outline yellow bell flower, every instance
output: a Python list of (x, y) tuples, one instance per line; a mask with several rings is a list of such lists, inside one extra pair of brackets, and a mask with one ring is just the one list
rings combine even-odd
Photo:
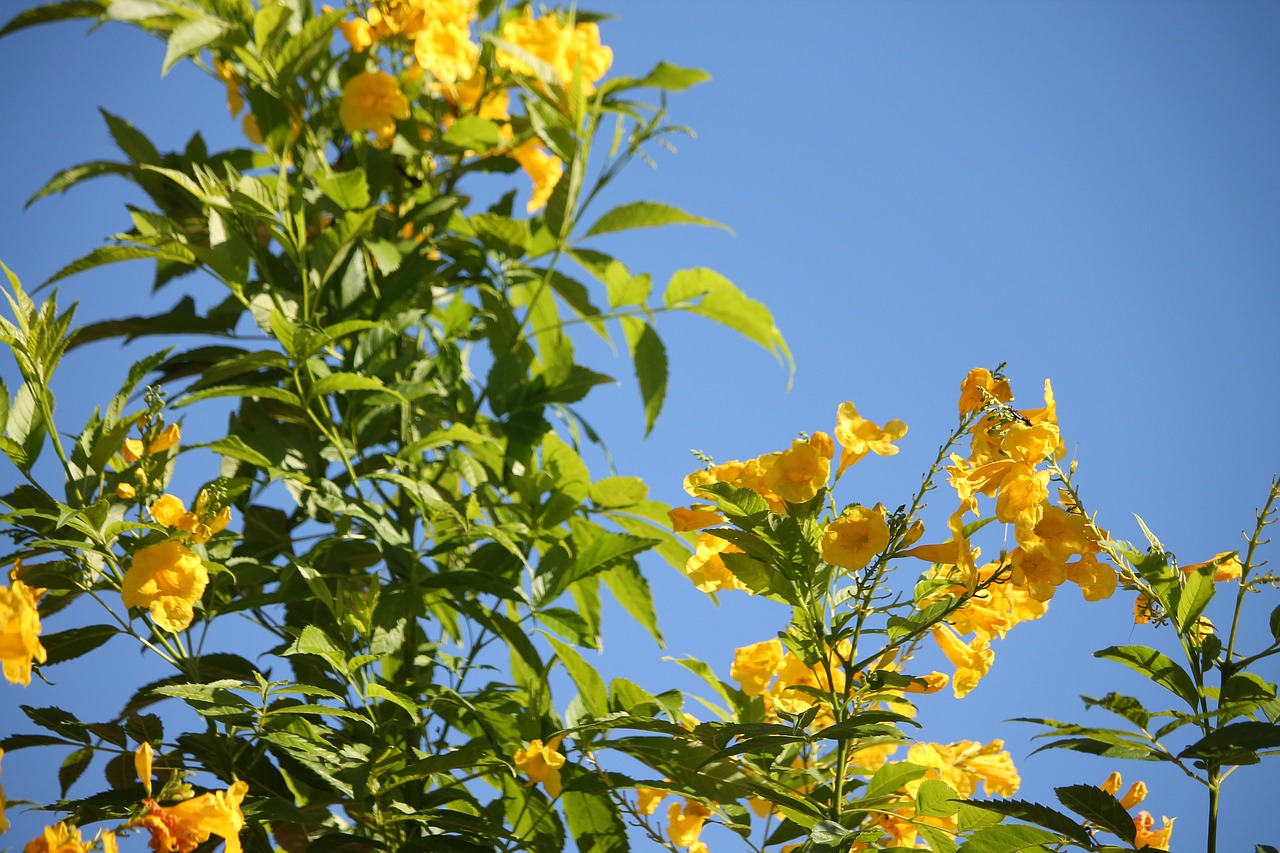
[(529, 785), (542, 784), (548, 795), (552, 797), (558, 797), (561, 791), (560, 769), (565, 763), (566, 757), (558, 751), (560, 738), (554, 738), (545, 745), (541, 739), (531, 740), (527, 748), (521, 748), (514, 754), (514, 764), (529, 777)]
[(823, 559), (832, 564), (854, 572), (864, 568), (888, 546), (890, 535), (884, 506), (878, 503), (875, 507), (855, 506), (848, 510), (839, 518), (830, 523), (823, 532), (821, 548)]
[(408, 102), (394, 77), (381, 71), (366, 71), (353, 76), (344, 87), (338, 116), (348, 133), (354, 134), (364, 131), (373, 133), (377, 147), (388, 147), (394, 138), (397, 120), (408, 119), (410, 114)]
[(686, 800), (684, 804), (672, 803), (668, 811), (668, 833), (672, 843), (678, 846), (691, 848), (699, 843), (699, 837), (705, 822), (713, 813), (708, 807), (695, 800)]
[[(826, 486), (830, 475), (831, 442), (829, 436), (819, 432), (810, 440), (795, 439), (790, 449), (777, 454), (770, 454), (763, 471), (763, 481), (767, 489), (789, 503), (798, 504), (811, 500)], [(761, 457), (762, 464), (766, 457)]]
[(41, 836), (31, 840), (24, 846), (24, 853), (85, 853), (92, 846), (83, 841), (79, 828), (69, 827), (64, 823), (59, 823), (53, 826), (46, 826), (42, 831)]
[(41, 624), (36, 601), (43, 591), (30, 588), (20, 580), (14, 579), (9, 587), (0, 587), (0, 658), (5, 678), (11, 683), (19, 683), (25, 686), (30, 683), (33, 662), (43, 663), (46, 659), (46, 650), (40, 642)]
[(962, 641), (949, 626), (941, 625), (932, 630), (932, 635), (947, 658), (956, 668), (956, 673), (952, 681), (955, 698), (962, 698), (974, 689), (982, 678), (989, 670), (994, 660), (994, 652), (989, 649), (989, 641), (979, 637), (967, 644)]
[(837, 476), (841, 475), (846, 468), (858, 461), (870, 452), (883, 456), (896, 455), (900, 449), (892, 443), (901, 439), (909, 429), (903, 421), (896, 419), (888, 421), (883, 427), (861, 417), (852, 402), (844, 402), (838, 408), (835, 436), (843, 448)]
[(963, 415), (976, 411), (986, 405), (988, 398), (982, 393), (984, 390), (998, 401), (1006, 403), (1012, 400), (1012, 394), (1008, 380), (996, 380), (987, 368), (973, 368), (961, 383), (961, 394), (959, 400), (959, 411)]
[(242, 853), (239, 834), (244, 825), (241, 803), (248, 790), (248, 783), (238, 780), (225, 791), (206, 793), (164, 808), (151, 799), (144, 801), (149, 813), (131, 824), (148, 829), (152, 836), (151, 847), (157, 853), (190, 853), (207, 840), (212, 833), (225, 839), (225, 853)]
[(129, 607), (148, 607), (153, 621), (165, 631), (175, 632), (187, 629), (194, 617), (194, 603), (201, 598), (209, 580), (207, 571), (199, 557), (177, 541), (166, 541), (140, 549), (135, 553), (124, 577), (121, 591), (123, 603)]
[(730, 670), (730, 676), (739, 683), (743, 692), (750, 696), (758, 696), (766, 692), (769, 683), (777, 672), (783, 658), (783, 649), (779, 640), (775, 638), (736, 649), (733, 663)]

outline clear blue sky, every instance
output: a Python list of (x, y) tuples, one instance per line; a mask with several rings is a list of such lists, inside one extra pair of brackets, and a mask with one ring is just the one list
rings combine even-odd
[[(729, 224), (736, 233), (678, 228), (615, 239), (610, 246), (661, 282), (678, 267), (712, 266), (771, 307), (798, 361), (794, 387), (769, 356), (702, 322), (674, 317), (663, 326), (674, 369), (667, 410), (647, 442), (632, 386), (603, 390), (585, 412), (607, 436), (620, 473), (643, 475), (657, 496), (677, 503), (694, 447), (725, 461), (780, 449), (800, 430), (832, 429), (837, 404), (852, 399), (874, 421), (900, 416), (912, 427), (898, 457), (862, 462), (838, 498), (893, 506), (906, 499), (953, 419), (957, 384), (969, 367), (1006, 361), (1022, 406), (1036, 405), (1043, 378), (1051, 377), (1088, 506), (1117, 537), (1137, 539), (1136, 511), (1186, 563), (1237, 547), (1280, 462), (1275, 344), (1280, 295), (1280, 6), (1270, 2), (840, 3), (614, 2), (592, 5), (619, 16), (602, 27), (620, 73), (640, 73), (659, 59), (710, 69), (715, 81), (672, 99), (672, 117), (698, 131), (674, 156), (658, 151), (656, 171), (639, 166), (612, 190), (612, 200), (659, 199)], [(7, 127), (0, 168), (0, 258), (32, 286), (127, 224), (122, 183), (104, 179), (22, 211), (23, 201), (60, 167), (114, 154), (95, 107), (126, 116), (165, 148), (178, 147), (197, 126), (214, 147), (240, 144), (238, 127), (226, 117), (221, 87), (183, 65), (160, 80), (161, 45), (123, 27), (110, 26), (90, 37), (76, 24), (32, 30), (0, 42), (0, 98)], [(1065, 587), (1044, 620), (1015, 629), (985, 682), (964, 701), (938, 697), (921, 714), (933, 741), (1005, 737), (1025, 780), (1021, 796), (1051, 803), (1053, 785), (1101, 781), (1113, 768), (1149, 783), (1148, 810), (1177, 817), (1175, 850), (1197, 850), (1203, 839), (1203, 797), (1184, 777), (1142, 765), (1028, 754), (1030, 727), (1001, 724), (1016, 715), (1104, 721), (1075, 697), (1136, 689), (1122, 667), (1090, 658), (1093, 648), (1154, 639), (1130, 620), (1130, 597), (1090, 606)], [(651, 563), (670, 654), (702, 656), (726, 676), (733, 647), (773, 636), (784, 616), (765, 602), (725, 598), (719, 611), (665, 565)], [(1274, 764), (1241, 770), (1226, 786), (1224, 850), (1280, 839), (1280, 817), (1272, 802), (1280, 769)], [(139, 263), (82, 276), (62, 286), (63, 299), (80, 299), (84, 321), (166, 307), (178, 298), (174, 287), (145, 307), (151, 271)], [(60, 689), (1, 687), (0, 731), (27, 730), (15, 706), (63, 703), (89, 717), (115, 713), (109, 685), (83, 689), (89, 673), (53, 670)], [(104, 347), (75, 354), (58, 393), (72, 425), (115, 384), (124, 356)], [(657, 689), (680, 678), (659, 651), (616, 618), (601, 666)], [(24, 754), (5, 757), (3, 781), (11, 797), (23, 793)], [(30, 838), (34, 821), (14, 815), (13, 845)], [(1264, 622), (1275, 595), (1249, 602), (1254, 620)], [(601, 368), (626, 378), (627, 366), (603, 350)], [(730, 850), (733, 839), (708, 832), (712, 849)], [(120, 667), (133, 667), (135, 653), (118, 644)], [(189, 425), (212, 439), (221, 423)], [(32, 4), (5, 0), (2, 17)], [(951, 499), (940, 490), (935, 510), (947, 511)]]

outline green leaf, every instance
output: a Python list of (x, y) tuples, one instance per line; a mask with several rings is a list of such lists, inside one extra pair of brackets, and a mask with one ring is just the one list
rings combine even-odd
[(677, 66), (664, 61), (659, 63), (640, 81), (638, 85), (662, 89), (670, 91), (682, 91), (692, 86), (712, 79), (709, 73), (701, 69)]
[(319, 378), (311, 388), (310, 398), (312, 398), (334, 393), (343, 393), (351, 391), (379, 391), (396, 394), (383, 384), (381, 380), (376, 377), (350, 373), (336, 373)]
[(577, 687), (586, 709), (595, 717), (602, 717), (608, 714), (608, 696), (604, 681), (595, 669), (589, 665), (575, 649), (546, 632), (542, 632), (555, 651), (557, 657)]
[(957, 813), (959, 807), (958, 795), (950, 786), (939, 780), (933, 779), (924, 781), (917, 790), (915, 811), (920, 816), (948, 817)]
[(1045, 830), (1030, 826), (1001, 824), (978, 829), (966, 842), (963, 849), (966, 853), (1026, 853), (1026, 851), (1038, 851), (1048, 853), (1049, 848), (1044, 845), (1053, 845), (1060, 841), (1058, 836)]
[(396, 705), (407, 713), (412, 721), (416, 723), (420, 721), (420, 713), (417, 704), (408, 696), (391, 690), (380, 684), (374, 683), (369, 685), (367, 693), (370, 698), (382, 699)]
[(703, 267), (677, 271), (670, 280), (664, 294), (665, 307), (690, 311), (725, 325), (765, 348), (794, 369), (794, 365), (787, 344), (776, 326), (769, 310), (761, 303), (749, 298), (726, 278), (712, 270)]
[(367, 178), (363, 170), (356, 169), (350, 171), (315, 175), (314, 179), (317, 187), (329, 198), (345, 210), (355, 210), (367, 208), (371, 201)]
[(122, 163), (107, 161), (93, 161), (64, 169), (57, 173), (39, 190), (26, 201), (25, 207), (29, 207), (38, 200), (56, 193), (63, 192), (84, 180), (108, 174), (129, 176), (135, 172), (131, 167)]
[(1110, 647), (1094, 653), (1095, 657), (1121, 662), (1182, 698), (1193, 710), (1197, 708), (1198, 692), (1190, 675), (1180, 666), (1170, 658), (1154, 649), (1145, 646), (1127, 645)]
[(1212, 564), (1187, 576), (1182, 587), (1177, 590), (1174, 617), (1179, 633), (1186, 634), (1193, 630), (1199, 617), (1214, 595), (1215, 585), (1213, 578), (1214, 568)]
[(99, 647), (120, 632), (118, 628), (106, 624), (78, 627), (40, 637), (48, 657), (42, 666), (50, 666), (77, 658)]
[(46, 286), (75, 274), (107, 264), (139, 259), (153, 259), (159, 262), (169, 261), (180, 264), (189, 264), (194, 261), (194, 255), (175, 244), (169, 244), (163, 249), (131, 245), (116, 245), (99, 247), (81, 258), (61, 268), (41, 286)]
[(180, 408), (206, 399), (224, 397), (240, 397), (270, 399), (289, 404), (298, 408), (304, 408), (300, 398), (292, 392), (272, 385), (253, 386), (239, 385), (223, 385), (185, 393), (171, 404), (171, 408)]
[(80, 18), (93, 17), (101, 17), (106, 12), (106, 6), (96, 0), (65, 0), (65, 2), (52, 3), (22, 11), (7, 22), (0, 30), (0, 37), (36, 25)]
[(1091, 843), (1090, 833), (1069, 816), (1052, 808), (1037, 803), (1021, 800), (968, 800), (965, 805), (1036, 824), (1049, 830), (1070, 838), (1085, 846)]
[(300, 29), (283, 40), (282, 47), (278, 55), (274, 57), (274, 64), (280, 80), (291, 80), (297, 76), (303, 65), (326, 49), (331, 39), (333, 30), (337, 23), (346, 16), (346, 9), (335, 9), (320, 14), (304, 23)]
[(626, 828), (613, 801), (605, 794), (589, 793), (568, 789), (563, 792), (561, 798), (568, 827), (575, 840), (579, 853), (624, 853), (629, 850)]
[(499, 127), (495, 122), (475, 116), (464, 116), (454, 123), (441, 139), (444, 143), (457, 149), (465, 150), (486, 151), (498, 145), (500, 141)]
[(892, 762), (884, 765), (874, 773), (863, 795), (864, 799), (872, 799), (887, 796), (900, 790), (908, 783), (920, 778), (928, 772), (928, 768), (906, 762)]
[(1082, 697), (1086, 707), (1100, 706), (1118, 715), (1131, 722), (1140, 729), (1145, 730), (1150, 719), (1150, 713), (1146, 711), (1138, 699), (1112, 692), (1100, 699), (1096, 699), (1086, 696)]
[(589, 489), (589, 497), (597, 507), (605, 509), (627, 508), (647, 499), (648, 488), (642, 479), (635, 477), (612, 476), (601, 479), (592, 483)]
[(167, 74), (175, 63), (186, 56), (196, 53), (223, 36), (227, 31), (227, 25), (219, 20), (205, 17), (187, 21), (178, 25), (169, 35), (167, 49), (162, 65), (162, 76)]
[(626, 561), (618, 564), (603, 572), (600, 576), (619, 604), (642, 626), (649, 632), (659, 647), (665, 647), (665, 643), (658, 625), (658, 619), (649, 583), (632, 561)]
[(249, 446), (238, 435), (230, 435), (210, 443), (207, 447), (223, 456), (238, 459), (260, 468), (267, 469), (275, 467), (270, 459), (257, 450)]
[(824, 820), (816, 822), (810, 832), (810, 838), (815, 845), (822, 846), (834, 846), (843, 845), (855, 834), (839, 824), (829, 820)]
[(1178, 757), (1199, 759), (1214, 764), (1248, 765), (1259, 763), (1258, 751), (1280, 748), (1280, 725), (1268, 722), (1244, 721), (1230, 724), (1206, 736), (1182, 751)]
[(619, 206), (608, 212), (598, 219), (585, 234), (584, 238), (607, 233), (611, 233), (640, 228), (657, 227), (675, 224), (694, 224), (720, 228), (732, 233), (728, 227), (715, 221), (691, 215), (675, 207), (661, 203), (646, 201), (638, 201)]
[(75, 783), (88, 767), (92, 760), (94, 752), (89, 748), (83, 748), (74, 751), (67, 756), (60, 767), (58, 773), (59, 784), (62, 797), (66, 797), (69, 789)]
[(51, 707), (39, 708), (22, 705), (21, 709), (31, 721), (42, 728), (72, 740), (87, 744), (90, 740), (89, 734), (84, 724), (74, 715), (58, 707)]
[(1128, 842), (1133, 843), (1136, 833), (1133, 820), (1119, 800), (1097, 787), (1090, 785), (1073, 785), (1054, 788), (1060, 802), (1067, 808)]
[(638, 318), (628, 317), (622, 319), (622, 324), (633, 360), (634, 368), (645, 413), (645, 436), (650, 434), (662, 409), (667, 391), (669, 374), (667, 352), (664, 344), (651, 324)]

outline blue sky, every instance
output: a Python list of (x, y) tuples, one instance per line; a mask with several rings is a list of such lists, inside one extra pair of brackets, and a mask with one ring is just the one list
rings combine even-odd
[[(639, 165), (610, 191), (609, 200), (658, 199), (729, 224), (736, 234), (690, 227), (615, 237), (607, 246), (661, 283), (677, 268), (709, 265), (770, 306), (797, 359), (794, 385), (769, 355), (700, 320), (671, 316), (662, 326), (674, 370), (665, 413), (648, 441), (626, 363), (600, 347), (597, 366), (625, 381), (602, 391), (583, 411), (607, 436), (619, 473), (643, 475), (657, 497), (678, 503), (694, 447), (725, 461), (783, 448), (799, 431), (831, 430), (837, 404), (850, 399), (873, 421), (902, 418), (912, 427), (897, 458), (865, 460), (841, 485), (841, 501), (902, 503), (953, 421), (957, 385), (969, 367), (1007, 362), (1020, 405), (1038, 405), (1042, 381), (1051, 377), (1088, 508), (1119, 538), (1140, 539), (1135, 512), (1187, 563), (1237, 547), (1280, 462), (1274, 340), (1280, 309), (1280, 7), (1272, 3), (805, 3), (783, 9), (756, 4), (617, 1), (593, 6), (619, 16), (601, 28), (621, 73), (642, 72), (659, 59), (708, 68), (715, 80), (671, 100), (671, 118), (697, 130), (676, 155), (655, 151), (656, 171)], [(161, 45), (131, 30), (67, 25), (27, 31), (2, 42), (0, 98), (8, 130), (0, 163), (0, 258), (32, 286), (126, 225), (123, 184), (107, 178), (23, 210), (23, 201), (60, 167), (114, 154), (95, 107), (123, 115), (169, 149), (200, 127), (212, 146), (241, 144), (218, 85), (182, 65), (160, 80)], [(1174, 849), (1195, 850), (1203, 837), (1203, 798), (1188, 779), (1142, 766), (1043, 754), (1028, 758), (1030, 727), (1000, 722), (1018, 715), (1103, 722), (1076, 697), (1136, 689), (1124, 668), (1089, 656), (1104, 645), (1153, 642), (1150, 630), (1132, 626), (1129, 597), (1091, 606), (1065, 587), (1043, 621), (1019, 627), (998, 649), (995, 670), (969, 698), (923, 704), (930, 740), (1005, 738), (1024, 777), (1023, 797), (1049, 803), (1053, 785), (1101, 781), (1113, 768), (1148, 782), (1150, 812), (1178, 816)], [(663, 564), (650, 563), (671, 655), (697, 654), (726, 674), (733, 647), (768, 638), (782, 626), (783, 614), (764, 602), (724, 597), (719, 610)], [(1223, 849), (1280, 839), (1280, 816), (1268, 804), (1280, 770), (1243, 768), (1226, 786)], [(81, 301), (81, 321), (139, 312), (149, 291), (150, 269), (125, 265), (65, 282), (62, 299)], [(69, 425), (81, 422), (127, 361), (112, 345), (75, 354), (57, 391)], [(653, 645), (615, 618), (601, 667), (658, 689), (681, 678)], [(7, 687), (0, 703), (0, 730), (25, 730), (16, 705), (64, 702), (88, 715), (114, 712), (109, 683), (84, 690), (53, 669), (61, 689)], [(29, 764), (18, 752), (4, 758), (5, 790), (18, 797)], [(1246, 603), (1256, 623), (1276, 604), (1273, 594)], [(221, 425), (213, 416), (189, 427), (215, 438)], [(17, 844), (35, 823), (14, 815)], [(147, 308), (163, 308), (178, 298), (172, 287)], [(707, 833), (713, 849), (729, 849), (731, 838)], [(134, 652), (117, 645), (121, 666), (133, 667)], [(938, 491), (935, 512), (948, 511), (950, 498)]]

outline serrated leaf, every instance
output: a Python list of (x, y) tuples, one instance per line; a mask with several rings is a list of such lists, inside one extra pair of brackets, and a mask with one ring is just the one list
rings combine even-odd
[(1072, 785), (1060, 787), (1054, 789), (1062, 805), (1079, 815), (1130, 843), (1134, 841), (1136, 830), (1133, 820), (1119, 800), (1097, 787), (1090, 785)]
[(709, 73), (701, 69), (677, 66), (664, 61), (659, 63), (643, 79), (639, 81), (638, 85), (651, 87), (672, 91), (682, 91), (692, 86), (712, 79)]
[(633, 361), (635, 373), (645, 413), (645, 436), (650, 434), (663, 407), (668, 386), (669, 370), (666, 348), (652, 325), (637, 318), (624, 318), (623, 326)]
[(908, 783), (920, 778), (927, 772), (928, 768), (906, 762), (892, 762), (884, 765), (874, 773), (863, 795), (864, 799), (870, 799), (882, 797), (892, 794), (900, 790)]
[(1243, 721), (1231, 724), (1211, 733), (1185, 749), (1179, 754), (1178, 758), (1194, 758), (1216, 763), (1239, 765), (1259, 763), (1258, 751), (1280, 748), (1280, 726), (1269, 722)]
[(50, 666), (77, 658), (102, 645), (120, 632), (116, 627), (106, 624), (85, 626), (70, 629), (41, 637), (41, 641), (48, 656), (42, 666)]
[(1070, 817), (1050, 807), (1037, 803), (1021, 800), (968, 800), (965, 805), (1036, 824), (1049, 830), (1071, 838), (1083, 845), (1088, 845), (1091, 840), (1088, 831), (1077, 823)]
[(1190, 675), (1178, 664), (1170, 658), (1157, 650), (1145, 646), (1127, 645), (1109, 647), (1094, 653), (1095, 657), (1121, 662), (1182, 698), (1193, 710), (1197, 709), (1198, 692)]
[(169, 244), (163, 249), (131, 245), (116, 245), (100, 247), (77, 260), (63, 267), (43, 283), (42, 288), (77, 273), (108, 264), (140, 259), (152, 259), (158, 262), (168, 261), (180, 264), (191, 264), (195, 256), (175, 244)]
[(332, 393), (356, 391), (379, 391), (393, 393), (380, 380), (375, 377), (349, 373), (337, 373), (322, 377), (315, 382), (311, 389), (311, 397), (317, 397)]
[(839, 824), (829, 820), (825, 820), (816, 822), (810, 831), (810, 837), (815, 845), (826, 846), (836, 846), (845, 843), (854, 833)]
[(379, 698), (392, 703), (404, 710), (415, 723), (419, 721), (421, 716), (417, 705), (412, 699), (405, 695), (391, 690), (379, 684), (375, 683), (369, 685), (367, 693), (370, 698)]
[(1045, 830), (1030, 826), (1001, 824), (996, 826), (984, 827), (976, 831), (967, 840), (963, 849), (967, 853), (1027, 853), (1027, 851), (1039, 851), (1048, 853), (1048, 845), (1054, 844), (1060, 840), (1058, 836)]
[(93, 750), (89, 748), (83, 748), (74, 751), (67, 756), (59, 768), (58, 775), (61, 796), (65, 798), (71, 786), (75, 783), (88, 767), (93, 757)]
[(689, 214), (678, 208), (662, 203), (647, 201), (638, 201), (619, 206), (601, 216), (585, 234), (584, 238), (607, 233), (612, 233), (640, 228), (657, 227), (675, 224), (694, 224), (720, 228), (732, 234), (731, 229), (721, 223)]
[(629, 849), (626, 826), (618, 812), (618, 807), (606, 794), (590, 793), (570, 789), (563, 792), (561, 798), (569, 831), (573, 835), (579, 853), (626, 853)]

